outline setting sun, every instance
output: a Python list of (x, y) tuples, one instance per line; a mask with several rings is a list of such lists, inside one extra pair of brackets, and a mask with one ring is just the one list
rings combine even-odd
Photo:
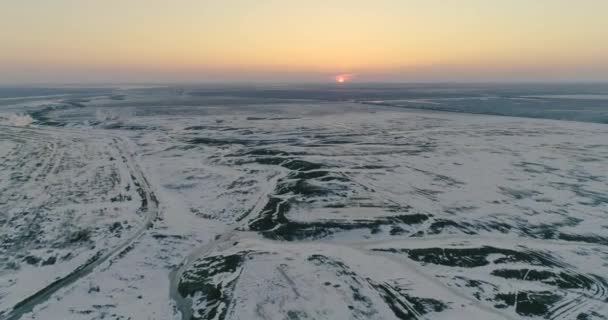
[(351, 80), (353, 76), (352, 74), (340, 74), (335, 76), (335, 81), (339, 83), (344, 83)]

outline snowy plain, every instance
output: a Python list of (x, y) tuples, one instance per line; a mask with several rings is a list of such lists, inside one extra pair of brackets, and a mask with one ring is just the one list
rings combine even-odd
[(604, 124), (397, 108), (405, 99), (367, 99), (306, 99), (298, 94), (240, 96), (232, 92), (213, 93), (181, 88), (81, 90), (58, 95), (0, 99), (0, 319), (554, 319), (608, 319), (608, 127)]

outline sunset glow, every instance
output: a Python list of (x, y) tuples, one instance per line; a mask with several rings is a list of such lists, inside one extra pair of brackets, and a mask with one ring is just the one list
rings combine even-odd
[(338, 0), (329, 2), (320, 0), (210, 1), (181, 0), (169, 2), (163, 0), (103, 1), (28, 1), (6, 0), (0, 11), (0, 72), (6, 76), (5, 81), (62, 81), (79, 79), (84, 75), (93, 80), (137, 79), (198, 80), (327, 80), (327, 74), (336, 74), (344, 70), (358, 74), (357, 81), (376, 80), (520, 79), (535, 79), (540, 75), (549, 79), (587, 79), (608, 78), (608, 1), (584, 0), (574, 2), (570, 0), (461, 0), (453, 1), (393, 0)]
[(335, 77), (335, 81), (339, 83), (343, 83), (347, 82), (351, 80), (353, 76), (352, 74), (341, 74), (336, 76)]

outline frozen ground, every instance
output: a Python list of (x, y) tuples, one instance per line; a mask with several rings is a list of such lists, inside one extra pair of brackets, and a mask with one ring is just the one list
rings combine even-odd
[(608, 127), (602, 124), (400, 109), (385, 102), (411, 99), (361, 94), (354, 99), (338, 99), (335, 92), (307, 100), (299, 92), (282, 94), (261, 92), (245, 97), (233, 92), (213, 93), (171, 88), (62, 92), (4, 98), (0, 112), (0, 319), (555, 319), (608, 319)]

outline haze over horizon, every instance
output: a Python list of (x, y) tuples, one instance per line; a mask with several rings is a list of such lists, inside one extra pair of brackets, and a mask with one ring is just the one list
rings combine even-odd
[(599, 82), (608, 81), (608, 2), (591, 0), (573, 1), (564, 0), (514, 1), (487, 0), (429, 1), (414, 0), (346, 1), (297, 0), (288, 2), (275, 0), (255, 1), (240, 0), (212, 1), (179, 0), (170, 2), (161, 0), (109, 1), (84, 1), (62, 0), (37, 2), (6, 0), (0, 13), (0, 84), (134, 82), (232, 82), (247, 81), (296, 82), (331, 82), (340, 74), (349, 74), (348, 81), (424, 82), (527, 81), (578, 81)]

